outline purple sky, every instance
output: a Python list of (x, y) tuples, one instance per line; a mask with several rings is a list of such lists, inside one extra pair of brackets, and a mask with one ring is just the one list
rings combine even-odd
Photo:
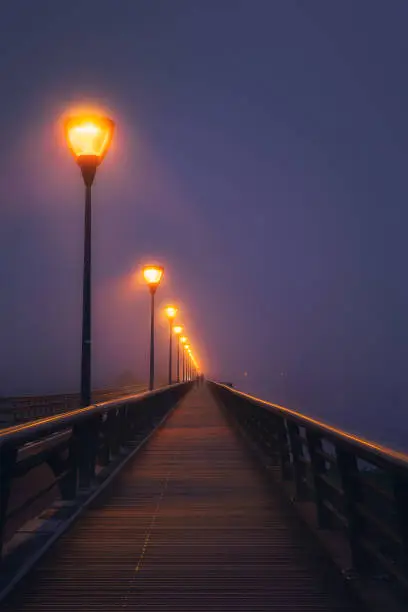
[[(406, 371), (408, 364), (407, 310), (408, 212), (408, 76), (408, 3), (404, 0), (281, 1), (261, 0), (58, 0), (16, 0), (3, 5), (0, 23), (0, 121), (2, 144), (0, 148), (1, 342), (0, 394), (77, 390), (79, 381), (80, 320), (83, 224), (83, 195), (79, 172), (61, 140), (57, 119), (71, 105), (87, 99), (104, 105), (118, 124), (114, 145), (97, 176), (94, 192), (93, 262), (94, 296), (94, 385), (110, 384), (129, 368), (142, 380), (147, 378), (148, 294), (129, 281), (141, 262), (151, 257), (162, 261), (167, 273), (157, 303), (174, 300), (182, 303), (182, 315), (208, 376), (234, 381), (238, 387), (393, 443), (403, 443), (408, 428)], [(159, 375), (166, 375), (166, 329), (159, 326), (157, 337)]]

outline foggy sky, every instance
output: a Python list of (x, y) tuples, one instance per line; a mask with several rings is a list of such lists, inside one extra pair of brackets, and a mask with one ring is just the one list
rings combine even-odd
[[(181, 314), (208, 377), (233, 381), (237, 387), (392, 443), (404, 444), (407, 427), (407, 222), (408, 4), (403, 0), (312, 0), (308, 2), (257, 0), (35, 0), (15, 0), (2, 6), (0, 25), (0, 147), (1, 343), (0, 395), (76, 390), (79, 385), (83, 219), (83, 188), (77, 167), (64, 146), (57, 120), (66, 109), (85, 100), (104, 106), (118, 124), (114, 144), (97, 174), (93, 202), (93, 336), (94, 386), (109, 385), (128, 368), (141, 380), (147, 379), (148, 295), (131, 277), (149, 257), (162, 262), (166, 270), (157, 304), (173, 300), (182, 304)], [(159, 324), (157, 339), (159, 376), (166, 376), (166, 329)]]

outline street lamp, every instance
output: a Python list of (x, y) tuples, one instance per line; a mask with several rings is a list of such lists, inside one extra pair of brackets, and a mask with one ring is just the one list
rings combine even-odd
[(191, 358), (192, 354), (191, 349), (188, 349), (188, 357), (189, 355), (188, 364), (188, 377), (190, 381), (191, 379)]
[(164, 271), (164, 267), (153, 265), (146, 265), (143, 269), (143, 273), (144, 279), (149, 288), (151, 296), (151, 315), (150, 338), (150, 357), (149, 380), (149, 390), (153, 390), (154, 386), (154, 323), (155, 307), (154, 303), (155, 293), (161, 281)]
[(65, 123), (65, 133), (68, 146), (80, 168), (85, 185), (85, 226), (84, 249), (83, 284), (82, 327), (81, 385), (81, 407), (91, 404), (91, 217), (91, 189), (95, 176), (97, 167), (100, 165), (108, 150), (112, 140), (114, 129), (114, 122), (106, 117), (83, 115), (68, 118)]
[(177, 383), (181, 382), (180, 381), (180, 334), (181, 334), (183, 330), (183, 326), (179, 325), (173, 327), (173, 331), (177, 336)]
[[(184, 350), (183, 367), (184, 372), (185, 380), (188, 380), (188, 353), (190, 349), (190, 345), (186, 343), (184, 346), (185, 352)], [(184, 360), (185, 358), (185, 362)]]
[(168, 306), (165, 310), (166, 315), (169, 321), (169, 378), (169, 385), (173, 384), (172, 383), (172, 341), (173, 325), (174, 319), (177, 313), (177, 308), (173, 306)]
[(182, 379), (184, 383), (185, 377), (185, 355), (184, 346), (187, 342), (187, 340), (188, 340), (186, 336), (182, 336), (180, 339), (180, 343), (182, 344), (183, 351), (182, 349)]

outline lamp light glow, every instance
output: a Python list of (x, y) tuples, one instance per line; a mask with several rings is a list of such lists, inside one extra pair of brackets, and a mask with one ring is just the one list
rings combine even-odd
[(169, 306), (165, 308), (165, 312), (167, 317), (169, 320), (173, 320), (174, 319), (176, 315), (178, 310), (177, 308), (172, 306)]
[(173, 331), (176, 335), (180, 335), (181, 334), (183, 330), (183, 326), (179, 325), (173, 327)]
[(112, 140), (114, 129), (114, 122), (108, 117), (96, 116), (76, 116), (68, 118), (65, 123), (65, 132), (68, 145), (75, 158), (79, 165), (92, 162), (97, 166), (101, 163), (108, 150)]
[(164, 267), (152, 265), (148, 265), (143, 267), (143, 274), (145, 282), (152, 288), (157, 288), (161, 281), (164, 271)]

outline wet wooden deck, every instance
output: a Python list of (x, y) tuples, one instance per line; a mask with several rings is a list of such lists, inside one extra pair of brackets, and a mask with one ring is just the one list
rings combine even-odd
[(136, 457), (130, 461), (115, 481), (72, 528), (48, 552), (2, 607), (3, 611), (110, 611), (119, 610), (192, 612), (204, 610), (313, 612), (352, 611), (356, 609), (343, 583), (276, 489), (269, 483), (242, 441), (227, 423), (206, 387), (192, 390), (170, 416), (165, 425)]

